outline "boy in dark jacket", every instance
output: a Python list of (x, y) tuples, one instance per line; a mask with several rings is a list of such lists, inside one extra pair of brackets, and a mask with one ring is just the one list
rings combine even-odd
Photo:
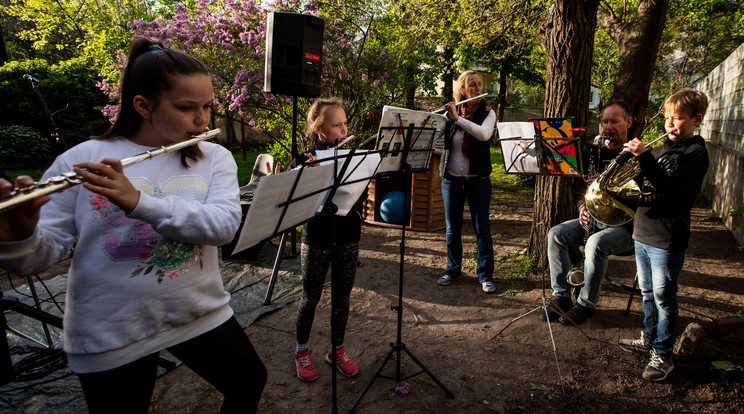
[(643, 179), (643, 190), (634, 222), (635, 255), (640, 287), (643, 295), (644, 324), (645, 329), (639, 339), (622, 339), (618, 342), (623, 349), (651, 354), (651, 359), (643, 373), (643, 378), (653, 381), (663, 381), (673, 369), (672, 350), (675, 342), (678, 313), (677, 293), (678, 289), (678, 277), (683, 265), (686, 250), (690, 236), (690, 212), (709, 166), (709, 161), (704, 139), (693, 132), (702, 122), (708, 103), (707, 97), (701, 92), (690, 89), (683, 89), (669, 96), (664, 104), (665, 126), (669, 139), (661, 146), (649, 151), (637, 137), (627, 144), (626, 150), (633, 154), (639, 162)]

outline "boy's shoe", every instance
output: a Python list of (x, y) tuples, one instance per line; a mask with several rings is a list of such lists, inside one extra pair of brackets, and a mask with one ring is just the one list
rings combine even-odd
[(454, 279), (456, 279), (457, 278), (450, 275), (446, 274), (444, 276), (440, 278), (437, 282), (437, 284), (441, 286), (445, 286), (451, 284)]
[(488, 293), (492, 293), (496, 291), (496, 288), (493, 282), (494, 281), (487, 281), (482, 283), (482, 288), (483, 292)]
[(309, 348), (304, 350), (295, 352), (295, 356), (296, 368), (297, 375), (300, 380), (308, 382), (316, 380), (318, 377), (318, 372), (311, 358), (311, 353)]
[[(343, 346), (336, 349), (336, 367), (341, 374), (347, 377), (351, 377), (355, 376), (359, 373), (359, 369), (357, 364), (352, 360), (348, 356), (345, 352)], [(325, 359), (327, 363), (332, 364), (331, 354), (330, 349), (326, 355)]]
[(674, 367), (672, 356), (664, 357), (660, 355), (653, 349), (650, 351), (651, 355), (651, 359), (650, 361), (644, 370), (642, 376), (645, 379), (652, 381), (661, 381), (665, 380)]
[[(563, 314), (557, 310), (560, 309), (564, 313), (568, 311), (573, 307), (573, 303), (570, 297), (554, 297), (550, 304), (547, 307), (547, 320), (554, 321), (559, 318)], [(546, 316), (545, 312), (540, 312), (539, 317), (542, 320), (546, 320)]]
[(565, 325), (576, 324), (574, 325), (579, 325), (594, 315), (595, 309), (583, 306), (578, 303), (576, 303), (566, 314), (559, 317), (559, 322)]
[(629, 352), (634, 352), (639, 353), (645, 355), (650, 355), (652, 347), (647, 343), (645, 339), (644, 333), (645, 332), (641, 331), (641, 336), (637, 339), (621, 339), (617, 342), (620, 348)]

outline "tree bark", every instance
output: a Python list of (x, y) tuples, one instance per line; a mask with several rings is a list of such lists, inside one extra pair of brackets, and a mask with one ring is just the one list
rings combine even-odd
[(503, 61), (499, 73), (499, 80), (498, 103), (498, 110), (497, 114), (498, 116), (497, 120), (503, 120), (505, 106), (506, 106), (507, 79), (508, 74), (507, 65), (505, 61)]
[(444, 55), (445, 68), (442, 80), (444, 84), (442, 90), (441, 103), (443, 104), (453, 100), (453, 83), (455, 79), (455, 69), (456, 63), (454, 57), (454, 48), (448, 46), (445, 48)]
[(619, 64), (617, 78), (611, 100), (623, 100), (631, 109), (634, 126), (630, 132), (633, 137), (640, 137), (645, 125), (649, 92), (655, 71), (655, 66), (659, 50), (659, 46), (669, 5), (669, 0), (640, 0), (634, 18), (626, 22), (622, 20), (622, 16), (616, 16), (603, 7), (598, 10), (598, 24), (605, 29), (618, 47)]
[[(547, 37), (545, 46), (547, 62), (545, 117), (572, 117), (574, 126), (583, 126), (587, 124), (590, 89), (593, 44), (599, 0), (556, 0), (546, 31)], [(541, 269), (547, 269), (547, 232), (554, 225), (577, 216), (570, 190), (571, 178), (543, 176), (538, 176), (536, 180), (532, 225), (529, 244), (529, 252), (537, 255)]]

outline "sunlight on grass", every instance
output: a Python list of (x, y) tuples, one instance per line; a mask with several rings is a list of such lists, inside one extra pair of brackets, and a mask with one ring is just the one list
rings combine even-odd
[(493, 194), (492, 195), (498, 204), (518, 203), (532, 200), (534, 192), (534, 184), (535, 180), (534, 176), (528, 175), (506, 174), (501, 149), (491, 147), (491, 161), (493, 170), (490, 176)]

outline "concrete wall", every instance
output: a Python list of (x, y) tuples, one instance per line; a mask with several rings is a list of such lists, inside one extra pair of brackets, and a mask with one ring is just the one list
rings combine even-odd
[(696, 89), (705, 93), (709, 99), (709, 106), (699, 133), (705, 138), (711, 163), (709, 171), (704, 182), (702, 191), (712, 205), (712, 209), (723, 219), (725, 224), (732, 232), (739, 242), (744, 244), (744, 232), (738, 230), (739, 225), (744, 222), (744, 217), (731, 218), (727, 212), (738, 203), (744, 203), (744, 43), (705, 78), (696, 85)]

